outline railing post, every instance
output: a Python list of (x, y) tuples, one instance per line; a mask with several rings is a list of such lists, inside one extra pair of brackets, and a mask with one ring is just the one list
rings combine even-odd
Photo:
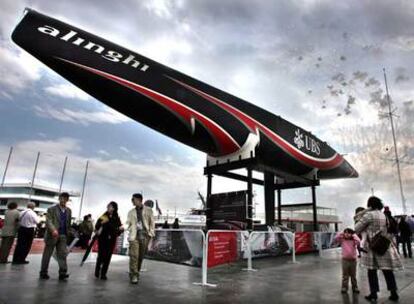
[(208, 243), (208, 231), (207, 234), (207, 238), (204, 234), (203, 241), (203, 254), (202, 273), (202, 284), (204, 287), (207, 283), (207, 279), (208, 257), (208, 249), (207, 251), (208, 246), (207, 241)]
[(245, 268), (242, 270), (249, 271), (258, 271), (255, 269), (253, 269), (252, 264), (251, 244), (251, 240), (252, 236), (255, 232), (254, 231), (249, 234), (249, 235), (247, 243), (247, 268)]
[(316, 232), (318, 236), (318, 242), (319, 256), (322, 257), (323, 255), (322, 241), (321, 232)]
[(296, 253), (295, 238), (295, 234), (294, 232), (292, 233), (291, 231), (292, 237), (292, 263), (296, 263)]
[(208, 261), (208, 245), (209, 235), (210, 231), (209, 230), (205, 236), (204, 233), (202, 233), (203, 237), (203, 253), (202, 272), (202, 282), (200, 283), (193, 283), (196, 285), (212, 287), (217, 287), (217, 285), (215, 284), (211, 284), (207, 282)]

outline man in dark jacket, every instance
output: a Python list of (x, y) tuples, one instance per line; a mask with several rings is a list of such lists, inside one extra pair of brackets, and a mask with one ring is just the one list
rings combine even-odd
[(70, 276), (67, 273), (67, 240), (71, 225), (71, 210), (66, 205), (69, 199), (69, 194), (65, 192), (59, 195), (59, 204), (49, 208), (48, 207), (46, 219), (45, 247), (43, 252), (41, 265), (40, 278), (45, 280), (49, 279), (48, 270), (49, 262), (55, 248), (56, 248), (57, 258), (59, 266), (59, 280), (64, 281)]
[(400, 220), (399, 226), (400, 236), (400, 240), (402, 244), (404, 257), (407, 258), (407, 250), (408, 252), (408, 257), (412, 259), (412, 253), (411, 242), (412, 232), (410, 226), (406, 221), (404, 215)]

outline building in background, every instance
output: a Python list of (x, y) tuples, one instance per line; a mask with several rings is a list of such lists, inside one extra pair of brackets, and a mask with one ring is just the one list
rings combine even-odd
[[(48, 208), (59, 202), (58, 201), (59, 189), (45, 186), (38, 184), (31, 185), (31, 183), (9, 183), (0, 187), (0, 217), (4, 218), (4, 214), (7, 209), (7, 204), (13, 201), (18, 204), (18, 210), (24, 210), (27, 204), (30, 200), (36, 204), (35, 212), (41, 216), (46, 212)], [(71, 199), (80, 197), (80, 193), (78, 192), (64, 190), (61, 192), (69, 192)]]

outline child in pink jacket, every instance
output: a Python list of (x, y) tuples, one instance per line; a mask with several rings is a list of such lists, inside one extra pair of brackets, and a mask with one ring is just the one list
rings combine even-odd
[(360, 245), (360, 239), (351, 228), (346, 228), (343, 233), (338, 234), (335, 239), (335, 242), (341, 245), (342, 251), (342, 286), (341, 293), (347, 293), (349, 283), (349, 278), (351, 278), (352, 289), (354, 293), (359, 293), (356, 276), (357, 260), (357, 249)]

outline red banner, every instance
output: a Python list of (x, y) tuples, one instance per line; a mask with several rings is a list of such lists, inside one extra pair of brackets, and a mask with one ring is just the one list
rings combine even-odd
[(237, 233), (233, 232), (212, 232), (209, 237), (208, 242), (208, 268), (210, 268), (219, 265), (233, 262), (237, 260)]
[(313, 234), (309, 232), (298, 232), (296, 233), (295, 234), (295, 245), (296, 253), (304, 253), (314, 251), (313, 244)]

